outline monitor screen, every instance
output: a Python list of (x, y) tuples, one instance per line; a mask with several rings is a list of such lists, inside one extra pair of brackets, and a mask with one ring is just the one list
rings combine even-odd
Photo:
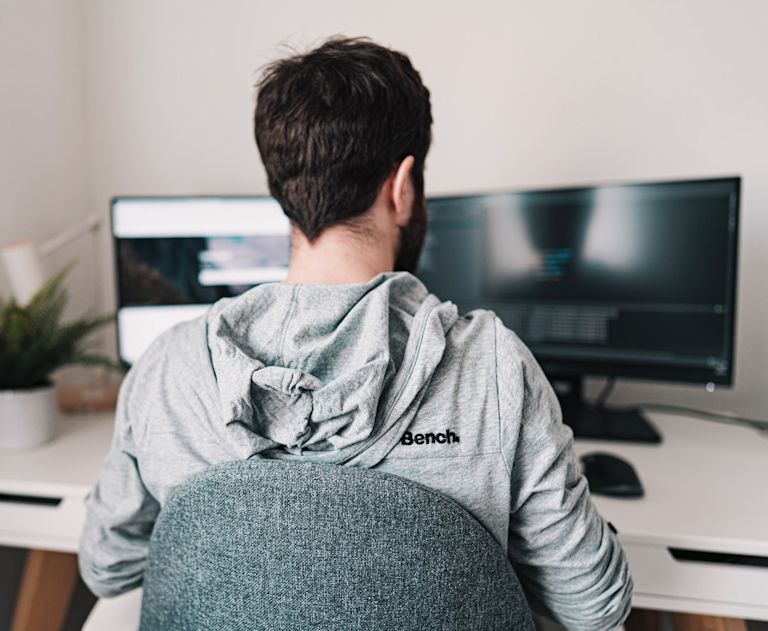
[(287, 272), (290, 253), (290, 225), (279, 204), (270, 197), (125, 198), (115, 198), (112, 203), (112, 225), (116, 251), (118, 347), (120, 358), (129, 364), (135, 362), (156, 336), (176, 324), (203, 314), (210, 304), (221, 298), (237, 295), (257, 284), (282, 280)]
[(418, 275), (439, 298), (455, 301), (461, 310), (491, 309), (524, 340), (550, 376), (611, 375), (694, 382), (732, 383), (739, 179), (723, 179), (605, 186), (428, 199), (429, 229)]

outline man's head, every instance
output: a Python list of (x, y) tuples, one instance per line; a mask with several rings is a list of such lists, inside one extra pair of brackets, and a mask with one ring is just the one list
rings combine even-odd
[(344, 224), (353, 231), (370, 232), (370, 209), (378, 202), (391, 204), (399, 231), (395, 256), (395, 269), (414, 270), (423, 241), (426, 224), (423, 171), (431, 137), (431, 112), (429, 92), (406, 56), (365, 39), (333, 38), (310, 52), (277, 61), (268, 66), (259, 84), (255, 120), (255, 136), (267, 174), (271, 191), (295, 226), (311, 244), (329, 227)]

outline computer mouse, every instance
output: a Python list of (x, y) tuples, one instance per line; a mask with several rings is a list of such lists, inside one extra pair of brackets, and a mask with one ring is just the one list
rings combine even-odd
[(644, 496), (644, 489), (632, 465), (620, 457), (604, 452), (594, 452), (582, 455), (581, 460), (591, 493), (596, 494), (617, 497), (636, 498)]

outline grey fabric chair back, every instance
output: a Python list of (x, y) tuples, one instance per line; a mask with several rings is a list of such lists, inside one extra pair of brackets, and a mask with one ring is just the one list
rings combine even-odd
[(172, 494), (155, 524), (145, 576), (141, 621), (142, 631), (191, 630), (281, 630), (462, 631), (534, 629), (527, 603), (511, 565), (494, 539), (465, 509), (438, 492), (399, 477), (368, 470), (326, 465), (297, 464), (266, 460), (249, 460), (216, 466), (186, 482)]

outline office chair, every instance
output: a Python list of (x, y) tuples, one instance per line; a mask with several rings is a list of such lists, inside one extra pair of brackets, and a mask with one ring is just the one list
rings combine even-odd
[(532, 617), (514, 570), (496, 541), (465, 509), (436, 491), (397, 476), (356, 468), (254, 459), (219, 465), (191, 478), (172, 493), (155, 524), (145, 576), (141, 615), (141, 630), (303, 630), (440, 631), (534, 630)]

